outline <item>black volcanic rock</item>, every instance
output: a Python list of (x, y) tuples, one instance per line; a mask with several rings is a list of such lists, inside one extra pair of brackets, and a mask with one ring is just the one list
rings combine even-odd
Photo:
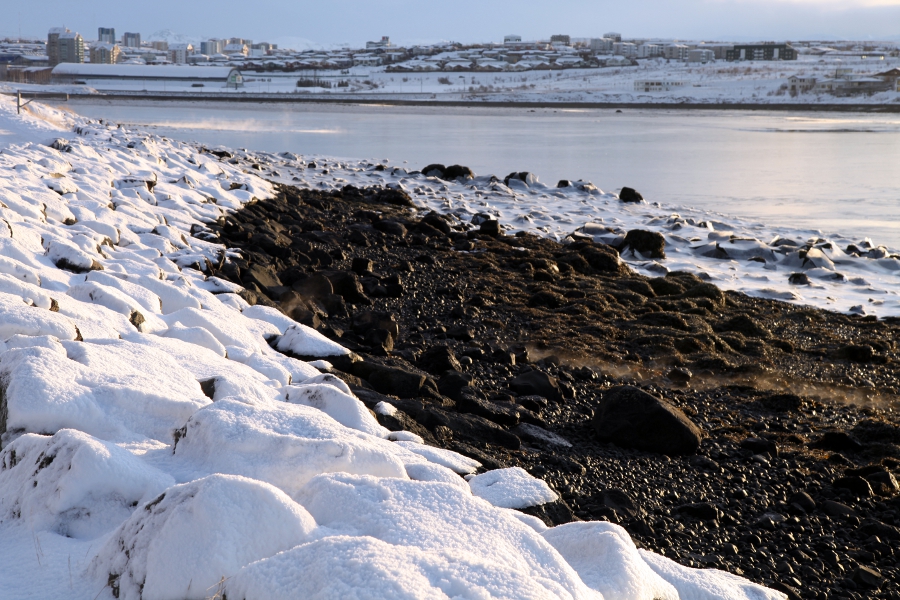
[(702, 435), (700, 429), (681, 411), (664, 401), (632, 386), (619, 386), (606, 391), (598, 402), (593, 422), (597, 440), (612, 442), (618, 445), (668, 455), (694, 454), (698, 449)]
[(624, 240), (619, 249), (623, 250), (627, 248), (633, 251), (638, 252), (646, 257), (663, 259), (666, 258), (665, 251), (665, 238), (661, 233), (644, 230), (631, 230), (626, 233)]
[(622, 202), (633, 203), (643, 202), (643, 196), (638, 192), (632, 188), (628, 187), (623, 187), (619, 194), (619, 198)]

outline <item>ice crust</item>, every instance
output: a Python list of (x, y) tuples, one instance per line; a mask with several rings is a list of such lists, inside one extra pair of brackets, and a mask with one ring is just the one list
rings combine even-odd
[(326, 361), (305, 362), (297, 358), (337, 356), (350, 351), (270, 308), (246, 305), (238, 287), (209, 275), (208, 267), (232, 251), (201, 239), (204, 224), (274, 191), (270, 182), (190, 146), (113, 125), (83, 120), (34, 104), (21, 116), (0, 96), (0, 157), (0, 446), (0, 597), (170, 600), (222, 596), (233, 598), (641, 598), (648, 597), (749, 599), (782, 597), (725, 573), (691, 570), (635, 549), (624, 529), (608, 524), (577, 524), (549, 529), (537, 519), (505, 508), (555, 500), (552, 490), (520, 469), (492, 471), (464, 480), (482, 465), (458, 453), (426, 446), (415, 433), (386, 431), (344, 382), (325, 372)]

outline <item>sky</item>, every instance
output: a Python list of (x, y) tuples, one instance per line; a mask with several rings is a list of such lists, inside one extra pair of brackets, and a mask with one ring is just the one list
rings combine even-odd
[(146, 40), (155, 32), (167, 30), (197, 41), (211, 37), (239, 37), (298, 46), (308, 43), (315, 46), (356, 45), (386, 35), (399, 44), (426, 43), (448, 40), (463, 42), (501, 42), (505, 34), (519, 34), (525, 39), (545, 39), (558, 32), (576, 37), (596, 37), (613, 30), (627, 37), (654, 37), (693, 40), (753, 41), (813, 39), (900, 40), (900, 0), (555, 0), (458, 0), (438, 3), (409, 0), (340, 0), (320, 1), (256, 0), (154, 0), (150, 2), (79, 0), (43, 0), (34, 3), (17, 0), (0, 0), (0, 36), (45, 37), (49, 27), (64, 26), (83, 35), (87, 40), (96, 39), (98, 27), (114, 27), (119, 36), (126, 31), (138, 31)]

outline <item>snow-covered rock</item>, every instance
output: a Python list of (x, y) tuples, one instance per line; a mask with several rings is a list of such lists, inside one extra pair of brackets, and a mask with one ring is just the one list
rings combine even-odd
[(474, 495), (484, 499), (497, 507), (520, 509), (556, 501), (559, 497), (545, 482), (532, 476), (520, 467), (496, 469), (470, 478), (468, 482)]
[(139, 508), (112, 535), (93, 561), (92, 570), (100, 585), (109, 585), (114, 595), (122, 600), (207, 599), (225, 586), (224, 582), (245, 565), (289, 549), (305, 541), (316, 524), (307, 512), (274, 486), (246, 478), (226, 475), (212, 475), (189, 483), (173, 486)]

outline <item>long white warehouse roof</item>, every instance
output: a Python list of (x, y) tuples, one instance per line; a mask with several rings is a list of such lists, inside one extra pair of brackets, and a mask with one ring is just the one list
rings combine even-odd
[(201, 79), (226, 81), (231, 73), (237, 70), (231, 67), (209, 66), (141, 65), (120, 65), (69, 63), (60, 63), (53, 68), (51, 76), (67, 76), (89, 78), (109, 78), (152, 79)]

